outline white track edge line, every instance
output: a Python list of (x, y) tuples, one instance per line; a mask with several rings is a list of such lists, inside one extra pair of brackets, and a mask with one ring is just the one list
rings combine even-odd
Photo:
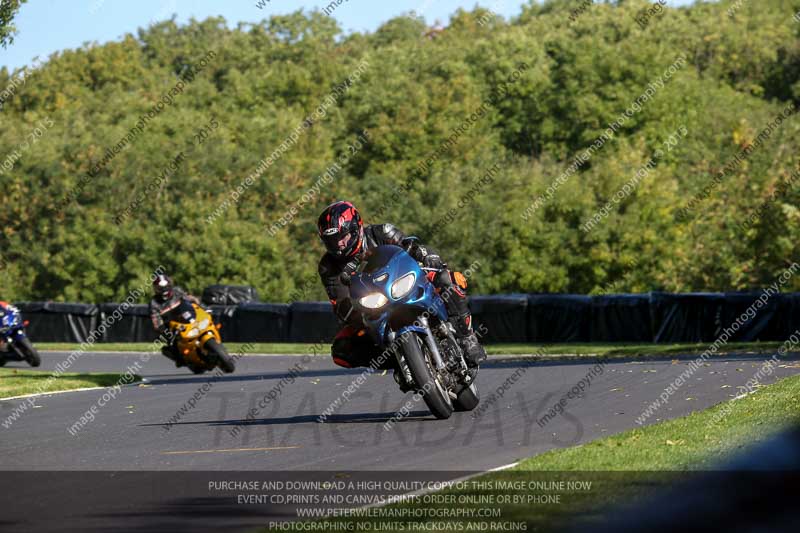
[[(416, 496), (421, 496), (427, 494), (444, 490), (444, 488), (438, 489), (422, 489), (391, 497), (386, 501), (366, 505), (354, 509), (368, 509), (376, 507), (383, 507), (400, 503), (404, 503), (406, 499)], [(455, 484), (494, 472), (502, 471), (519, 465), (521, 461), (516, 462), (493, 468), (480, 472), (450, 480), (444, 481), (441, 483)], [(402, 473), (401, 470), (396, 473)]]
[(5, 401), (35, 397), (52, 395), (63, 394), (72, 392), (76, 392), (98, 390), (109, 388), (110, 387), (88, 387), (86, 388), (70, 389), (70, 390), (34, 393), (23, 395), (8, 397), (0, 398), (0, 401)]

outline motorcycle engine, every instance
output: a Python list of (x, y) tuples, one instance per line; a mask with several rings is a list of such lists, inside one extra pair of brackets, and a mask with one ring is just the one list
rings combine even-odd
[(448, 332), (445, 328), (450, 324), (445, 323), (436, 330), (440, 351), (440, 352), (448, 367), (452, 368), (459, 366), (460, 356), (461, 356), (459, 346), (454, 341), (452, 334), (448, 334)]

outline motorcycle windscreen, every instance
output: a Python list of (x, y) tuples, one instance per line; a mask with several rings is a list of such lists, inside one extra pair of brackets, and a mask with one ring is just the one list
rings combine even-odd
[(383, 245), (378, 247), (368, 255), (367, 260), (363, 265), (362, 272), (369, 274), (385, 266), (397, 255), (405, 252), (402, 248), (392, 245)]

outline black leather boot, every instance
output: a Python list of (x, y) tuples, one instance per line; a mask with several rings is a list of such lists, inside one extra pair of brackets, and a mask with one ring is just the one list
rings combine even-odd
[(477, 337), (472, 329), (471, 322), (471, 315), (468, 313), (451, 318), (451, 322), (454, 326), (457, 338), (464, 352), (467, 365), (472, 368), (476, 367), (488, 357), (484, 349), (480, 344)]

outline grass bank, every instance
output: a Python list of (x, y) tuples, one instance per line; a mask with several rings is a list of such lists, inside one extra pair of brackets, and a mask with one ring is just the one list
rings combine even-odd
[[(688, 355), (702, 353), (709, 345), (703, 343), (651, 344), (593, 344), (584, 343), (580, 344), (559, 344), (549, 345), (527, 344), (507, 344), (487, 345), (487, 350), (490, 355), (520, 355), (542, 354), (546, 356), (626, 357)], [(257, 343), (253, 344), (233, 343), (225, 343), (230, 353), (241, 352), (259, 354), (289, 354), (293, 355), (314, 354), (327, 356), (329, 352), (329, 343), (310, 344), (304, 343)], [(782, 344), (778, 342), (758, 342), (756, 343), (730, 343), (717, 353), (724, 354), (738, 353), (745, 354), (772, 353)], [(137, 352), (153, 351), (153, 343), (103, 343), (90, 346), (87, 351), (91, 352), (108, 351)], [(79, 344), (63, 343), (37, 343), (36, 346), (43, 351), (71, 351), (79, 349)]]
[(51, 372), (12, 368), (0, 368), (0, 399), (36, 393), (56, 392), (93, 387), (109, 387), (118, 383), (123, 375), (115, 373), (67, 373), (61, 374), (51, 380)]
[[(794, 376), (762, 388), (753, 394), (680, 418), (636, 429), (578, 446), (550, 451), (523, 461), (512, 468), (469, 479), (459, 486), (405, 503), (363, 511), (373, 514), (328, 520), (333, 525), (362, 524), (354, 530), (391, 531), (552, 531), (568, 526), (588, 530), (614, 505), (633, 501), (685, 477), (687, 471), (713, 469), (744, 450), (796, 422), (800, 413), (800, 376)], [(447, 516), (457, 507), (465, 518), (453, 520)], [(494, 511), (496, 515), (486, 518), (488, 512)]]

